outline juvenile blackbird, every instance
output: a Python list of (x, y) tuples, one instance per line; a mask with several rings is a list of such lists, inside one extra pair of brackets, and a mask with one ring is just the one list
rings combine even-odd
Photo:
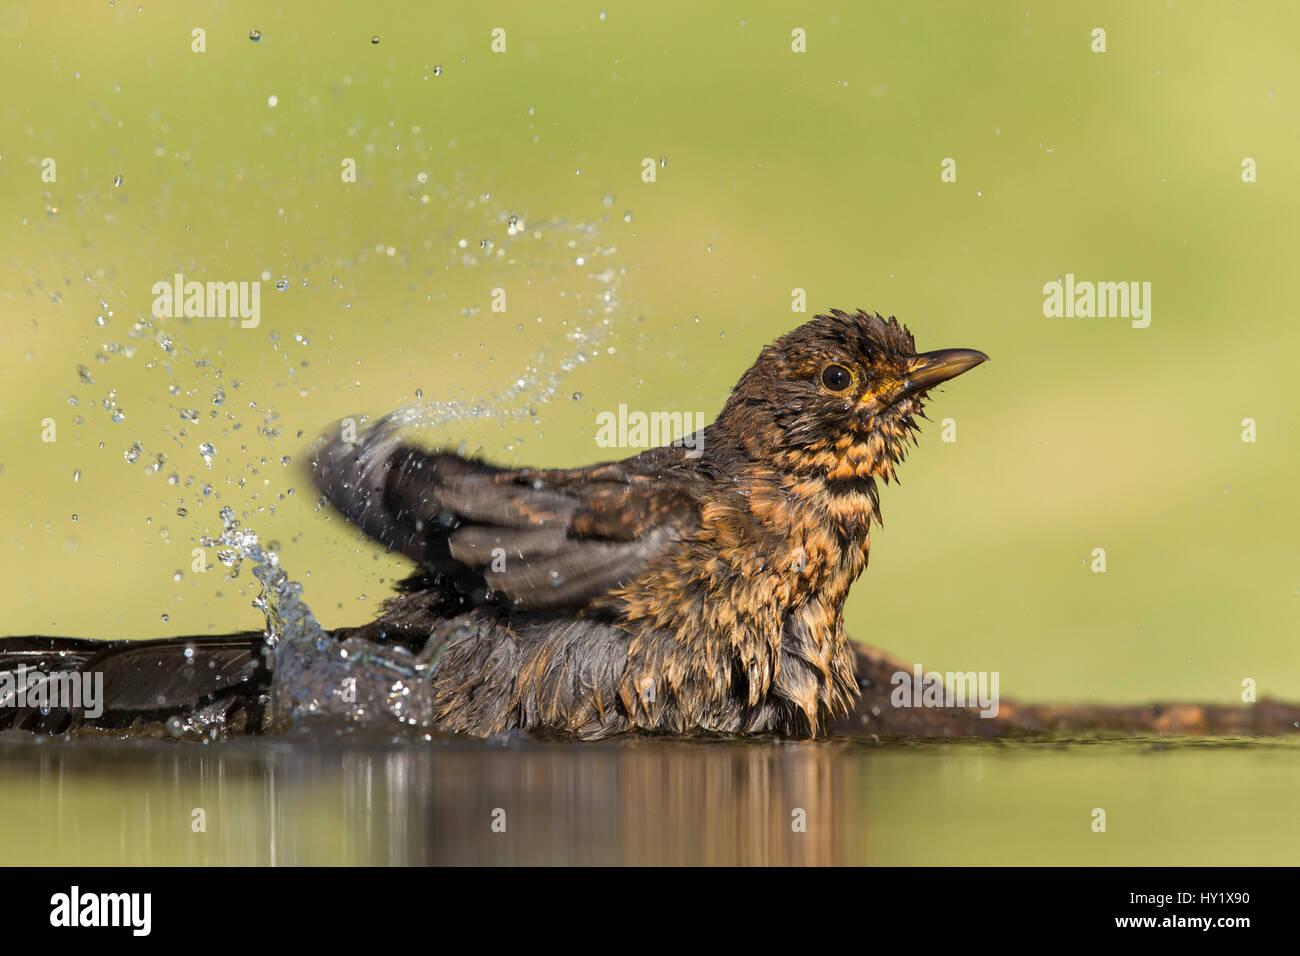
[(817, 317), (768, 345), (739, 380), (715, 422), (694, 437), (619, 461), (566, 470), (502, 469), (481, 461), (404, 446), (390, 428), (378, 427), (356, 443), (334, 438), (316, 449), (313, 478), (330, 503), (376, 541), (415, 560), (421, 570), (366, 631), (376, 636), (428, 638), (437, 726), (482, 737), (519, 727), (597, 738), (627, 731), (815, 736), (850, 709), (859, 691), (841, 611), (850, 586), (867, 565), (870, 527), (879, 517), (877, 479), (891, 480), (913, 437), (927, 390), (987, 360), (982, 351), (954, 349), (917, 353), (911, 333), (895, 319), (837, 310)]

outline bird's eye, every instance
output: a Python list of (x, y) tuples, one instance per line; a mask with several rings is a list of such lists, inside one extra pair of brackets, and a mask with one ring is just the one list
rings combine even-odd
[(852, 385), (852, 375), (843, 365), (833, 364), (826, 367), (821, 374), (821, 382), (829, 391), (840, 392)]

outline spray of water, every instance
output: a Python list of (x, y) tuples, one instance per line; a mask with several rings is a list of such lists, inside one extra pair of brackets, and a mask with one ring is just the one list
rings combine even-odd
[[(243, 525), (229, 505), (221, 510), (223, 529), (219, 537), (202, 542), (217, 549), (218, 558), (234, 579), (247, 562), (260, 586), (253, 604), (264, 614), (266, 640), (273, 650), (274, 672), (273, 714), (276, 727), (289, 730), (305, 719), (327, 716), (358, 722), (383, 714), (405, 725), (428, 727), (434, 716), (428, 680), (422, 679), (436, 663), (436, 650), (414, 654), (399, 646), (381, 645), (356, 637), (337, 642), (321, 626), (304, 598), (303, 589), (281, 566), (277, 551), (262, 544), (256, 531)], [(590, 311), (593, 325), (568, 332), (563, 348), (538, 354), (507, 391), (472, 401), (419, 400), (387, 415), (376, 427), (397, 430), (411, 428), (430, 429), (481, 418), (527, 418), (535, 415), (537, 405), (555, 398), (569, 372), (581, 365), (611, 330), (622, 270), (611, 267), (589, 274), (598, 306)], [(427, 648), (443, 647), (458, 624), (449, 622), (432, 635)], [(596, 227), (584, 224), (575, 233), (589, 243), (596, 244)]]

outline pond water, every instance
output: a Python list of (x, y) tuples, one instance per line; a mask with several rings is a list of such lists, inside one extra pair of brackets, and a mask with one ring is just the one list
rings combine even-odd
[[(836, 739), (814, 742), (630, 739), (583, 745), (516, 739), (488, 743), (317, 729), (308, 737), (246, 739), (204, 746), (163, 741), (33, 739), (15, 732), (0, 744), (0, 864), (17, 864), (865, 864), (1290, 864), (1300, 855), (1300, 747), (1293, 741), (1050, 738), (1028, 742), (899, 743)], [(1097, 807), (1106, 810), (1106, 832), (1092, 830)]]

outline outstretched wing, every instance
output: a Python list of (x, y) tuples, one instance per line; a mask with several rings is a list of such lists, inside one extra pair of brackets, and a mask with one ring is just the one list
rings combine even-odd
[(372, 538), (447, 579), (467, 593), (480, 586), (502, 594), (520, 609), (582, 608), (627, 582), (655, 555), (699, 525), (695, 493), (698, 476), (682, 465), (682, 449), (662, 448), (626, 461), (570, 470), (506, 470), (446, 452), (428, 453), (401, 443), (394, 427), (382, 421), (357, 443), (335, 438), (318, 447), (313, 462), (314, 481), (331, 504)]

